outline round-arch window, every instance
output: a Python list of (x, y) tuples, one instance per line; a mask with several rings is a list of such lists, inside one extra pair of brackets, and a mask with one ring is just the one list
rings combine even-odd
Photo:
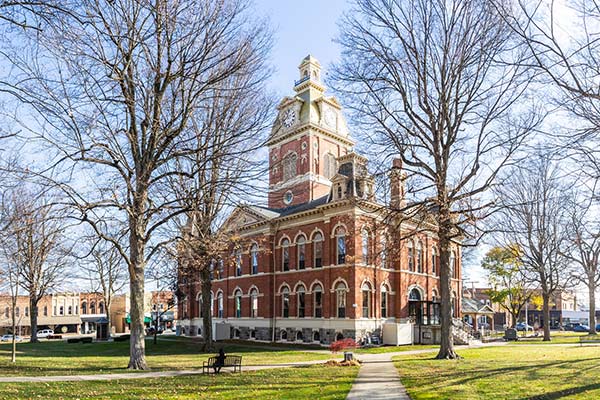
[(287, 332), (286, 330), (282, 330), (280, 333), (280, 339), (283, 340), (287, 340)]
[(320, 335), (318, 331), (315, 331), (313, 334), (313, 341), (318, 342), (320, 342)]
[(287, 191), (284, 195), (284, 199), (283, 200), (285, 204), (290, 204), (292, 202), (293, 198), (293, 193), (291, 191)]
[(421, 299), (421, 295), (418, 289), (414, 288), (413, 288), (410, 293), (409, 296), (409, 301), (420, 301)]

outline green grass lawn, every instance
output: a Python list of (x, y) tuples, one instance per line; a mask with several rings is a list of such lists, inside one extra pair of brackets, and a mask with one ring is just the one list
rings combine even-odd
[(336, 367), (312, 366), (310, 367), (284, 368), (232, 374), (224, 373), (217, 376), (198, 375), (172, 378), (143, 379), (106, 381), (14, 384), (0, 384), (0, 399), (29, 399), (34, 398), (72, 400), (77, 399), (116, 399), (120, 400), (137, 399), (252, 399), (344, 399), (349, 391), (359, 367)]
[[(10, 344), (0, 344), (0, 376), (17, 375), (64, 375), (126, 372), (129, 356), (129, 342), (114, 342), (83, 344), (79, 343), (69, 344), (65, 342), (46, 341), (35, 344), (25, 343), (17, 344), (17, 364), (10, 363)], [(194, 369), (201, 367), (203, 361), (213, 354), (200, 354), (200, 345), (197, 341), (189, 340), (159, 340), (155, 346), (150, 339), (146, 341), (147, 362), (152, 370)], [(279, 364), (299, 361), (322, 360), (331, 359), (332, 355), (302, 350), (295, 350), (289, 347), (247, 346), (236, 343), (224, 343), (226, 353), (243, 355), (243, 365), (262, 365)]]
[(434, 349), (438, 349), (440, 345), (402, 345), (400, 346), (385, 346), (366, 348), (360, 348), (352, 351), (358, 354), (376, 354), (394, 352), (398, 352), (418, 350)]
[(600, 398), (600, 346), (530, 346), (508, 345), (502, 346), (463, 350), (458, 353), (464, 358), (460, 360), (433, 360), (431, 354), (412, 356), (399, 356), (394, 358), (402, 380), (412, 399), (459, 399), (463, 400), (496, 399), (595, 399)]

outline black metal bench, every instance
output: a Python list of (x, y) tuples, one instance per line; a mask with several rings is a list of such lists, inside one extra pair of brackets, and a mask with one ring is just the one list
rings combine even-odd
[[(242, 360), (242, 356), (236, 355), (226, 355), (222, 368), (233, 368), (233, 372), (241, 372)], [(203, 373), (210, 373), (214, 368), (218, 357), (214, 356), (209, 358), (208, 360), (203, 362)]]
[(586, 336), (580, 336), (579, 339), (579, 343), (581, 347), (585, 344), (595, 344), (600, 345), (600, 335), (590, 335)]

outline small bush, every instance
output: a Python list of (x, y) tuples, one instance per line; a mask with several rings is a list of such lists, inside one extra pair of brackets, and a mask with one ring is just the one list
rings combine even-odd
[(67, 341), (67, 343), (78, 343), (82, 341), (82, 338), (68, 338)]
[(333, 353), (335, 353), (349, 349), (354, 349), (358, 347), (358, 345), (355, 341), (355, 340), (350, 338), (346, 338), (344, 339), (338, 340), (332, 343), (329, 347), (330, 351)]
[(81, 337), (81, 342), (84, 343), (91, 343), (93, 342), (93, 338), (91, 337), (83, 337), (82, 339)]

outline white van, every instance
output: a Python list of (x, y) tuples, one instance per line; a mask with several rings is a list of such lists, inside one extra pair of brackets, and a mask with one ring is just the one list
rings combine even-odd
[(43, 330), (39, 330), (37, 333), (37, 337), (40, 338), (46, 338), (49, 336), (50, 336), (54, 335), (54, 331), (50, 329), (45, 329)]

